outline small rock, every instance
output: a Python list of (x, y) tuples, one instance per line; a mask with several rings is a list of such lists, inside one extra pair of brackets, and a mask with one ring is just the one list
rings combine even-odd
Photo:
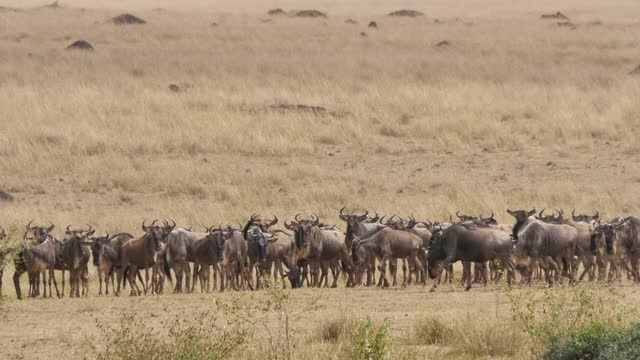
[(73, 42), (73, 43), (66, 47), (67, 50), (74, 50), (72, 49), (82, 50), (93, 51), (94, 47), (88, 42), (84, 40), (78, 40)]

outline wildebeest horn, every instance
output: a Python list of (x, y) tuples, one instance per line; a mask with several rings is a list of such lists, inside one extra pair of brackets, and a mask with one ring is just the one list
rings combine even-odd
[(146, 224), (146, 219), (143, 219), (143, 222), (141, 226), (143, 231), (147, 231), (147, 227), (148, 228)]
[(625, 221), (625, 219), (621, 217), (620, 217), (616, 223), (610, 225), (612, 225), (618, 227), (623, 225)]
[(106, 235), (104, 237), (105, 239), (109, 239), (110, 235), (109, 232), (106, 232)]
[[(314, 213), (312, 215), (311, 221), (312, 220), (314, 225), (317, 226), (318, 226), (320, 222), (319, 219), (318, 215)], [(314, 218), (315, 216), (315, 220)]]
[(370, 220), (366, 220), (368, 221), (366, 222), (373, 223), (377, 222), (379, 218), (380, 218), (378, 212), (377, 214), (377, 210), (374, 217), (369, 219)]
[(455, 214), (456, 214), (456, 216), (460, 219), (462, 219), (462, 215), (461, 217), (460, 212), (458, 209)]
[(572, 213), (572, 218), (575, 222), (576, 219), (575, 212), (576, 209), (573, 209), (571, 215)]
[(558, 213), (558, 216), (555, 218), (562, 218), (563, 216), (563, 210), (561, 209), (554, 209), (554, 211)]
[(258, 214), (254, 213), (250, 216), (249, 222), (253, 224), (254, 223), (258, 220), (257, 215)]
[(171, 219), (172, 223), (171, 227), (174, 228), (175, 228), (177, 224), (176, 224), (175, 220)]
[(543, 214), (546, 209), (547, 208), (543, 208), (539, 213), (538, 216), (539, 218), (543, 218)]
[(165, 227), (168, 227), (169, 225), (167, 221), (165, 220), (167, 219), (163, 219), (162, 221)]
[(491, 212), (491, 214), (489, 218), (487, 219), (495, 219), (495, 215), (492, 209), (490, 210)]
[(298, 218), (301, 216), (301, 213), (299, 213), (295, 215), (294, 218), (295, 221), (299, 222), (302, 221)]
[(159, 219), (154, 219), (154, 220), (151, 225), (151, 226), (155, 226), (155, 225), (158, 220)]
[(31, 224), (33, 223), (34, 219), (33, 219), (26, 225), (26, 229), (29, 230), (31, 229)]
[(87, 232), (87, 233), (92, 231), (93, 229), (91, 225), (89, 224), (87, 224), (89, 228), (86, 232)]
[(49, 220), (50, 226), (46, 228), (46, 233), (49, 233), (54, 229), (55, 225), (50, 221)]
[(274, 213), (273, 215), (273, 219), (269, 224), (269, 226), (273, 226), (278, 223), (278, 219), (276, 215)]
[(383, 224), (384, 224), (384, 219), (386, 216), (387, 215), (383, 215), (379, 220), (380, 223)]
[(593, 217), (591, 218), (595, 219), (599, 219), (599, 213), (598, 209), (595, 209), (595, 213)]
[(70, 226), (72, 225), (68, 225), (66, 228), (66, 229), (65, 233), (69, 234), (73, 231), (70, 230)]

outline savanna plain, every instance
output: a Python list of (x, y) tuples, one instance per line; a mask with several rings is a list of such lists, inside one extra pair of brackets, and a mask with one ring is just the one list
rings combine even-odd
[[(70, 224), (90, 224), (100, 231), (138, 233), (143, 219), (171, 218), (184, 227), (242, 223), (254, 212), (290, 220), (296, 213), (317, 213), (324, 222), (344, 226), (337, 216), (340, 208), (375, 210), (381, 214), (413, 215), (419, 219), (446, 220), (458, 210), (488, 215), (492, 209), (500, 222), (513, 223), (505, 208), (599, 209), (606, 218), (640, 214), (640, 68), (640, 6), (634, 1), (411, 1), (148, 1), (111, 1), (72, 0), (54, 3), (0, 1), (0, 191), (0, 227), (21, 232), (28, 221), (56, 224), (55, 234)], [(0, 328), (0, 359), (124, 358), (126, 345), (153, 353), (144, 344), (166, 344), (169, 338), (198, 342), (202, 333), (212, 339), (211, 349), (229, 358), (355, 358), (360, 339), (376, 333), (391, 358), (533, 358), (542, 351), (538, 327), (569, 328), (589, 319), (633, 322), (639, 287), (626, 279), (620, 284), (584, 283), (547, 290), (543, 284), (507, 290), (505, 284), (477, 286), (468, 293), (456, 284), (441, 286), (432, 294), (420, 286), (389, 288), (272, 290), (132, 297), (97, 296), (97, 280), (93, 268), (88, 298), (17, 300), (12, 287), (13, 263), (6, 262)], [(291, 10), (318, 9), (328, 16), (314, 18), (267, 14), (273, 8)], [(112, 17), (129, 12), (147, 21), (139, 25), (114, 25)], [(425, 14), (417, 17), (389, 17), (388, 12), (410, 8)], [(93, 44), (94, 51), (64, 49), (80, 38)], [(569, 20), (542, 20), (541, 15), (561, 11)]]

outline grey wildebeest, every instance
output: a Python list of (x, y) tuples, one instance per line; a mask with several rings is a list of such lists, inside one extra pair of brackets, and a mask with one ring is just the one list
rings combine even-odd
[(618, 218), (617, 220), (610, 223), (599, 220), (592, 234), (590, 248), (592, 255), (596, 257), (598, 265), (598, 280), (602, 282), (605, 278), (608, 265), (608, 272), (607, 281), (611, 283), (614, 279), (621, 280), (619, 269), (620, 262), (622, 255), (625, 251), (621, 242), (617, 240), (616, 230), (622, 226), (624, 222), (624, 218)]
[[(168, 236), (166, 248), (165, 259), (168, 267), (174, 271), (176, 280), (174, 289), (174, 293), (181, 293), (183, 290), (183, 275), (185, 279), (185, 291), (190, 292), (192, 288), (190, 284), (191, 271), (189, 263), (195, 261), (196, 255), (196, 251), (195, 244), (206, 237), (210, 233), (206, 232), (195, 232), (182, 228), (174, 228)], [(195, 285), (198, 270), (194, 269), (193, 278), (193, 285)]]
[(247, 246), (247, 241), (243, 238), (241, 229), (235, 229), (229, 226), (228, 226), (221, 232), (224, 240), (224, 258), (221, 265), (225, 268), (225, 270), (227, 281), (232, 287), (235, 290), (240, 290), (243, 286), (246, 283), (250, 290), (253, 290), (251, 279), (248, 269)]
[[(55, 227), (51, 222), (48, 227), (40, 226), (31, 226), (33, 221), (30, 221), (26, 226), (26, 230), (23, 239), (22, 248), (19, 253), (18, 256), (14, 257), (14, 265), (15, 269), (13, 277), (13, 281), (16, 293), (18, 299), (22, 299), (19, 279), (21, 275), (28, 271), (26, 260), (27, 251), (33, 246), (44, 243), (49, 238), (53, 239), (50, 233)], [(39, 295), (39, 274), (34, 274), (28, 273), (30, 286), (29, 293), (29, 297), (34, 297)], [(56, 255), (55, 252), (56, 249), (54, 245), (54, 264)], [(45, 278), (42, 282), (46, 282)]]
[(271, 272), (273, 265), (275, 265), (274, 278), (276, 282), (278, 278), (278, 274), (284, 274), (282, 267), (283, 259), (291, 272), (292, 258), (286, 256), (282, 251), (286, 250), (287, 234), (283, 233), (282, 240), (279, 247), (269, 246), (280, 238), (268, 230), (278, 222), (278, 218), (274, 214), (273, 219), (269, 219), (259, 218), (254, 212), (241, 231), (247, 243), (247, 250), (250, 275), (256, 268), (256, 289), (261, 288), (262, 276)]
[[(436, 239), (432, 243), (427, 256), (429, 277), (435, 279), (441, 273), (442, 269), (457, 261), (462, 261), (467, 284), (465, 290), (469, 290), (471, 286), (471, 262), (482, 263), (493, 260), (498, 260), (503, 268), (507, 270), (507, 276), (509, 287), (513, 276), (512, 243), (510, 234), (498, 229), (487, 226), (483, 227), (473, 223), (458, 223), (448, 228)], [(432, 289), (436, 288), (435, 282)]]
[(630, 270), (635, 283), (640, 283), (640, 221), (640, 217), (630, 216), (619, 221), (612, 226), (615, 233), (616, 240), (621, 246), (620, 250), (623, 250), (624, 254), (628, 259), (630, 263)]
[(111, 235), (107, 234), (103, 237), (96, 237), (92, 239), (91, 251), (93, 256), (93, 263), (97, 270), (99, 278), (99, 295), (102, 295), (103, 280), (105, 287), (105, 294), (109, 295), (109, 280), (111, 280), (112, 290), (116, 290), (114, 279), (118, 274), (118, 284), (121, 280), (119, 277), (120, 273), (119, 270), (121, 266), (120, 251), (123, 244), (134, 237), (130, 234), (126, 233), (118, 233)]
[(381, 218), (377, 215), (373, 218), (368, 218), (368, 212), (366, 209), (364, 214), (346, 214), (343, 207), (339, 213), (339, 218), (347, 224), (345, 236), (345, 242), (352, 253), (352, 260), (354, 264), (354, 285), (361, 285), (363, 275), (366, 271), (366, 286), (372, 286), (375, 282), (375, 256), (371, 257), (362, 249), (359, 255), (354, 247), (354, 240), (364, 238), (372, 235), (385, 227), (385, 225), (376, 223)]
[[(576, 270), (572, 264), (578, 243), (579, 232), (576, 228), (567, 224), (549, 224), (536, 219), (532, 215), (536, 213), (535, 209), (530, 211), (524, 210), (514, 210), (507, 209), (508, 213), (516, 219), (516, 223), (513, 228), (513, 236), (515, 240), (515, 253), (517, 266), (528, 266), (528, 284), (531, 279), (531, 272), (538, 263), (542, 266), (549, 286), (553, 286), (555, 277), (551, 276), (551, 270), (557, 275), (561, 274), (569, 278), (570, 284), (573, 283)], [(559, 261), (563, 265), (560, 269)]]
[[(138, 237), (127, 241), (121, 248), (121, 260), (120, 277), (123, 282), (128, 280), (131, 287), (131, 295), (134, 296), (142, 293), (136, 283), (135, 278), (136, 274), (139, 269), (144, 269), (145, 273), (144, 294), (149, 290), (149, 278), (148, 269), (152, 267), (156, 262), (157, 253), (161, 251), (163, 246), (163, 241), (175, 227), (175, 222), (171, 226), (165, 221), (163, 226), (156, 225), (157, 220), (154, 220), (150, 226), (147, 226), (143, 220), (142, 227), (144, 234)], [(115, 295), (120, 295), (120, 283)], [(123, 278), (127, 273), (127, 279)]]
[[(374, 256), (380, 260), (379, 268), (381, 280), (379, 284), (383, 286), (388, 286), (388, 281), (386, 277), (386, 263), (392, 259), (407, 259), (409, 268), (409, 274), (418, 273), (424, 270), (420, 261), (418, 261), (418, 254), (422, 245), (422, 239), (415, 234), (405, 231), (393, 229), (389, 227), (385, 227), (372, 235), (356, 241), (355, 247), (358, 255), (361, 251), (358, 249), (362, 247), (369, 253), (369, 258)], [(402, 285), (406, 286), (407, 279), (405, 278)], [(422, 279), (423, 286), (426, 284), (426, 279)]]
[(333, 270), (333, 282), (332, 287), (337, 287), (337, 282), (339, 275), (340, 260), (347, 271), (348, 278), (346, 286), (350, 287), (354, 285), (353, 272), (353, 263), (351, 255), (351, 250), (345, 241), (345, 235), (337, 230), (329, 230), (320, 228), (320, 222), (318, 216), (314, 214), (314, 218), (310, 220), (300, 219), (298, 213), (294, 218), (295, 222), (286, 227), (291, 229), (295, 229), (294, 237), (297, 250), (296, 259), (308, 262), (311, 268), (312, 272), (318, 269), (322, 272), (318, 281), (313, 280), (311, 284), (318, 287), (322, 286), (323, 279), (326, 287), (328, 284), (328, 272), (331, 267)]
[(69, 271), (70, 287), (70, 297), (80, 297), (80, 281), (83, 285), (82, 295), (88, 295), (87, 281), (88, 279), (88, 264), (90, 257), (90, 241), (87, 237), (94, 234), (95, 231), (90, 225), (88, 230), (80, 229), (71, 230), (70, 225), (66, 228), (65, 233), (68, 238), (61, 244), (60, 255), (65, 269)]

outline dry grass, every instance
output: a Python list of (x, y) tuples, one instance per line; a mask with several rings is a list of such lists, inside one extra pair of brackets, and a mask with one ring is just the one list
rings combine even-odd
[[(462, 2), (409, 0), (396, 5), (359, 1), (321, 2), (285, 0), (261, 6), (249, 1), (132, 1), (116, 5), (87, 0), (69, 0), (52, 7), (45, 1), (28, 0), (19, 2), (4, 1), (0, 10), (0, 46), (4, 49), (0, 75), (0, 189), (13, 196), (13, 201), (0, 201), (1, 227), (21, 227), (33, 217), (40, 223), (52, 220), (60, 230), (69, 223), (91, 223), (101, 231), (137, 231), (142, 218), (172, 217), (183, 226), (240, 222), (255, 211), (289, 217), (299, 211), (316, 212), (328, 222), (338, 222), (337, 211), (341, 206), (374, 208), (381, 213), (413, 214), (418, 218), (444, 219), (457, 210), (486, 213), (493, 208), (501, 221), (512, 222), (502, 210), (508, 207), (598, 208), (607, 216), (640, 213), (638, 184), (640, 152), (637, 140), (640, 121), (640, 79), (627, 73), (640, 64), (637, 55), (640, 8), (635, 0), (624, 0), (609, 4), (591, 0)], [(57, 302), (15, 302), (9, 300), (13, 325), (57, 320)], [(466, 352), (485, 355), (502, 348), (504, 331), (498, 322), (488, 338), (458, 336)], [(314, 8), (327, 14), (327, 18), (268, 17), (267, 10), (277, 7), (290, 11)], [(115, 26), (109, 19), (129, 12), (147, 21), (145, 25)], [(560, 27), (538, 17), (560, 10), (577, 28)], [(351, 301), (358, 291), (327, 292), (329, 306)], [(390, 304), (376, 308), (382, 318), (407, 304), (397, 293)], [(96, 49), (92, 52), (70, 52), (63, 49), (77, 39), (88, 40)], [(273, 104), (322, 106), (327, 112), (277, 110)], [(422, 11), (425, 17), (393, 18), (384, 15), (403, 8)], [(377, 291), (357, 304), (363, 318), (371, 314)], [(181, 302), (169, 297), (126, 304), (133, 307)], [(391, 330), (411, 328), (402, 313)], [(420, 292), (411, 299), (415, 310), (428, 295)], [(418, 345), (418, 351), (443, 354), (432, 346)], [(120, 310), (125, 304), (88, 299)], [(467, 311), (457, 307), (446, 314), (460, 318)], [(47, 344), (36, 350), (29, 356), (46, 356)], [(376, 32), (365, 28), (372, 19), (380, 25)], [(444, 39), (452, 45), (435, 48)], [(177, 84), (179, 92), (170, 91), (169, 84)], [(464, 294), (485, 301), (484, 295)], [(77, 348), (71, 356), (84, 356)], [(339, 359), (340, 349), (329, 355)], [(359, 25), (343, 23), (350, 18)], [(477, 306), (474, 301), (459, 306)]]

